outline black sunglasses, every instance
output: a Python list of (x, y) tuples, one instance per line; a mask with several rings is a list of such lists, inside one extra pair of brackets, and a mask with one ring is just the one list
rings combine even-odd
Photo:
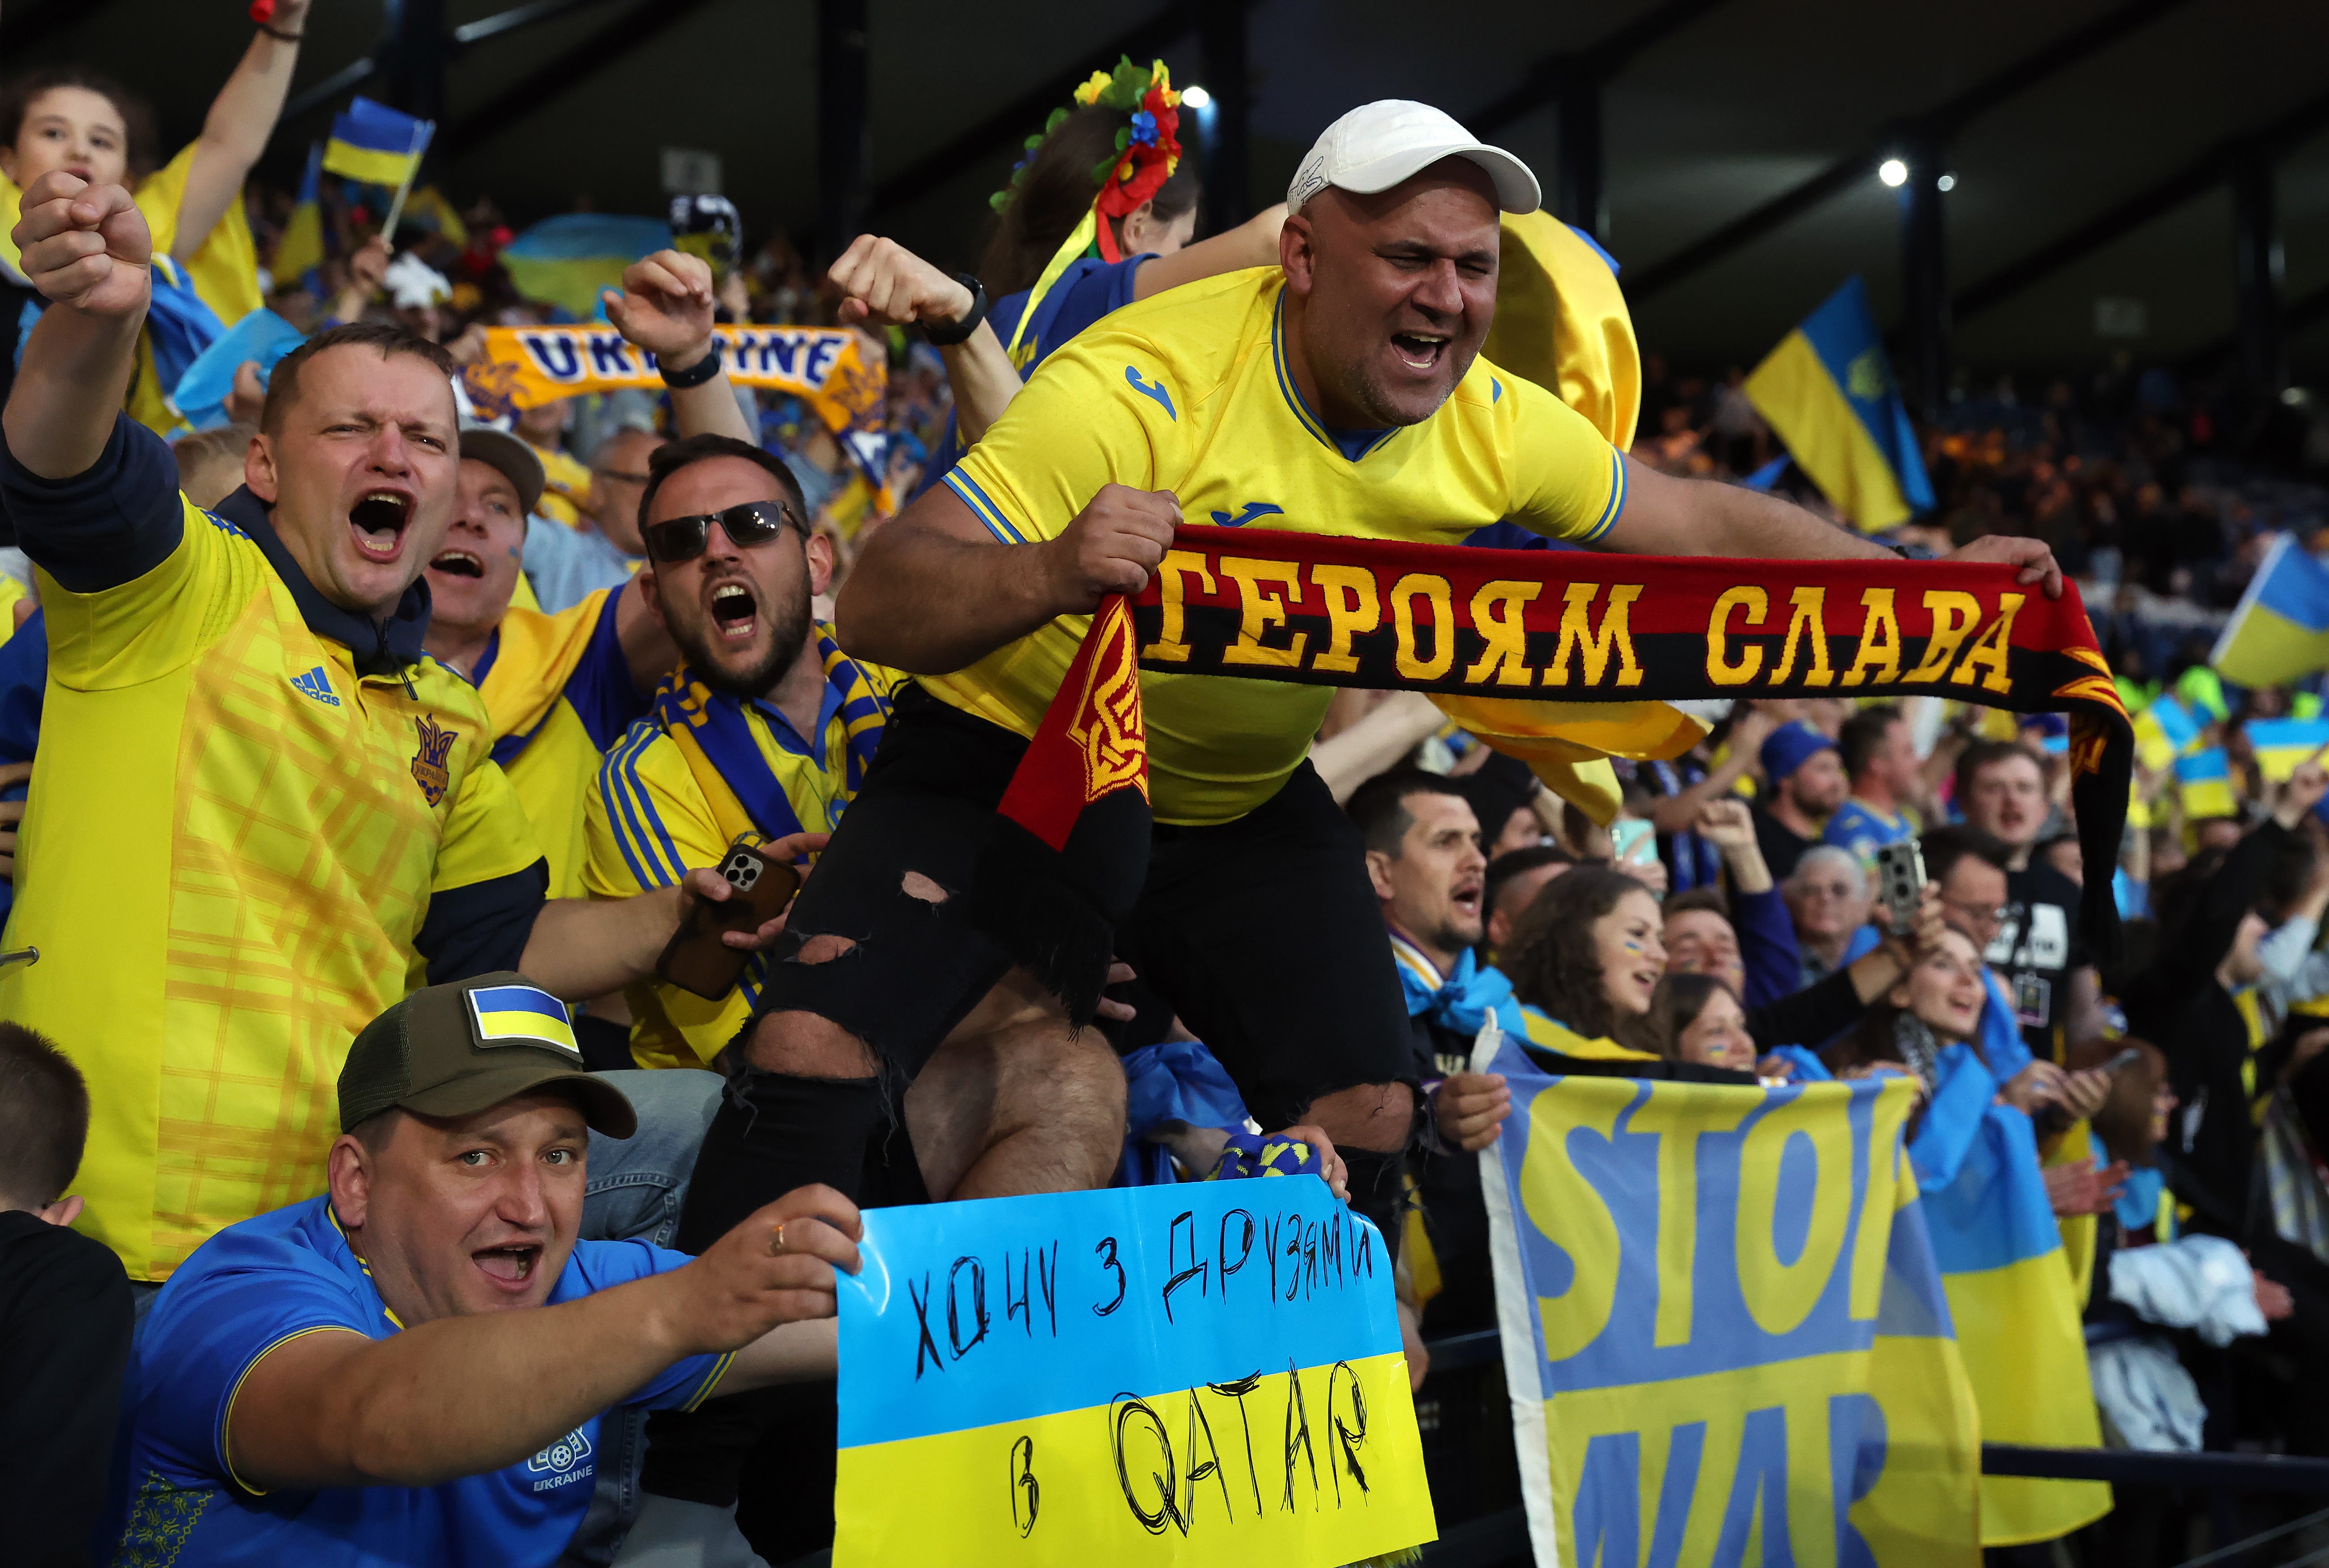
[(748, 548), (774, 540), (788, 523), (800, 526), (791, 506), (775, 500), (741, 504), (716, 513), (672, 518), (646, 527), (642, 534), (649, 557), (659, 563), (679, 563), (700, 557), (708, 547), (711, 526), (717, 522), (738, 549)]

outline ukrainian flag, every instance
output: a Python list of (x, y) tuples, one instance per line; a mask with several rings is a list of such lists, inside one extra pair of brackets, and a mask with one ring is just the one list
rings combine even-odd
[[(1941, 1058), (1941, 1082), (1909, 1151), (1920, 1176), (1926, 1223), (1963, 1362), (1973, 1389), (1983, 1441), (2098, 1449), (2100, 1439), (2072, 1270), (2048, 1197), (2032, 1124), (2026, 1113), (1994, 1103), (1995, 1080), (1967, 1044), (1947, 1046)], [(1993, 1547), (2055, 1539), (2103, 1516), (2112, 1508), (2111, 1489), (2104, 1483), (1985, 1476), (1980, 1489), (1981, 1543)]]
[(577, 319), (589, 320), (601, 316), (600, 289), (618, 288), (624, 270), (632, 263), (673, 243), (670, 227), (665, 220), (603, 213), (568, 213), (543, 220), (521, 232), (500, 252), (500, 259), (521, 296), (563, 308)]
[(2239, 816), (2239, 805), (2232, 789), (2227, 753), (2217, 746), (2176, 760), (2174, 766), (2183, 814), (2188, 820)]
[(1743, 383), (1749, 399), (1781, 438), (1795, 460), (1845, 516), (1864, 531), (1878, 532), (1899, 524), (1936, 505), (1915, 435), (1891, 373), (1861, 278), (1855, 275), (1781, 342)]
[(1230, 1180), (866, 1210), (860, 1274), (837, 1277), (841, 1374), (834, 1568), (907, 1563), (1011, 1563), (1031, 1568), (1222, 1563), (1338, 1563), (1405, 1552), (1437, 1535), (1391, 1289), (1391, 1261), (1377, 1232), (1312, 1177), (1262, 1182)]
[(2280, 685), (2305, 675), (2329, 668), (2329, 568), (2285, 532), (2274, 541), (2215, 646), (2210, 663), (2223, 678), (2245, 686)]
[(2135, 715), (2134, 729), (2138, 758), (2145, 769), (2155, 772), (2168, 768), (2175, 759), (2195, 746), (2200, 737), (2200, 725), (2172, 694), (2161, 694)]
[(467, 994), (481, 1043), (489, 1045), (523, 1043), (544, 1044), (580, 1055), (579, 1047), (565, 1004), (546, 992), (531, 986), (478, 987)]
[(297, 282), (313, 291), (319, 291), (319, 282), (312, 278), (325, 258), (325, 235), (319, 199), (319, 181), (324, 155), (322, 144), (312, 143), (294, 208), (276, 250), (270, 269), (278, 289)]
[(358, 95), (334, 122), (321, 167), (354, 180), (394, 190), (405, 188), (412, 181), (435, 128), (433, 122), (424, 121)]
[(2266, 780), (2277, 783), (2287, 780), (2299, 765), (2317, 756), (2329, 743), (2329, 720), (2292, 718), (2277, 720), (2255, 720), (2243, 727)]

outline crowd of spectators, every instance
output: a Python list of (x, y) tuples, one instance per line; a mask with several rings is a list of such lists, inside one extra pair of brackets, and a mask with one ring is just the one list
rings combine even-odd
[[(1407, 1187), (1399, 1298), (1443, 1525), (1517, 1499), (1500, 1373), (1432, 1373), (1427, 1344), (1495, 1326), (1479, 1164), (1511, 1097), (1472, 1069), (1482, 1030), (1501, 1026), (1555, 1071), (1732, 1083), (1901, 1074), (1915, 1081), (1921, 1118), (1958, 1071), (2029, 1121), (2065, 1238), (2083, 1221), (2091, 1386), (2111, 1441), (2329, 1455), (2329, 1425), (2304, 1391), (2329, 1374), (2329, 774), (2309, 762), (2278, 783), (2240, 749), (2245, 720), (2303, 706), (2306, 693), (2209, 689), (2208, 735), (2239, 766), (2230, 809), (2185, 809), (2169, 775), (2145, 771), (2127, 841), (2110, 866), (2085, 864), (2059, 723), (1924, 698), (1739, 703), (1685, 756), (1617, 765), (1624, 804), (1599, 826), (1411, 694), (1342, 693), (1326, 710), (1311, 756), (1336, 817), (1332, 876), (1372, 889), (1406, 1003), (1413, 1137), (1377, 1150), (1314, 1115), (1269, 1115), (1119, 968), (1099, 1017), (1146, 1041), (1121, 1073), (1179, 1072), (1190, 1084), (1171, 1115), (1127, 1116), (1112, 1059), (1088, 1042), (1070, 1058), (1055, 1019), (983, 1001), (899, 1097), (905, 1154), (865, 1155), (864, 1185), (848, 1194), (777, 1178), (769, 1128), (806, 1148), (863, 1114), (855, 1072), (744, 1049), (772, 980), (768, 953), (828, 965), (856, 944), (831, 935), (731, 930), (715, 992), (675, 985), (655, 960), (672, 932), (741, 894), (703, 871), (739, 822), (773, 839), (777, 859), (823, 848), (881, 738), (867, 715), (934, 721), (887, 669), (844, 653), (833, 603), (883, 525), (1000, 411), (966, 392), (960, 285), (915, 258), (877, 246), (818, 270), (776, 226), (747, 231), (731, 207), (708, 260), (663, 251), (622, 278), (611, 314), (667, 376), (701, 359), (712, 320), (844, 326), (888, 370), (888, 399), (873, 467), (794, 399), (674, 378), (669, 395), (604, 394), (523, 410), (505, 431), (410, 415), (404, 439), (459, 476), (448, 550), (429, 562), (438, 630), (392, 650), (410, 578), (365, 589), (419, 504), (400, 479), (353, 501), (354, 527), (300, 535), (285, 459), (263, 506), (246, 453), (316, 404), (404, 374), (419, 396), (476, 355), (478, 329), (572, 318), (523, 296), (500, 257), (513, 227), (486, 194), (416, 203), (395, 258), (377, 233), (379, 193), (326, 176), (324, 260), (308, 278), (267, 269), (292, 219), (291, 191), (242, 187), (255, 283), (274, 309), (316, 336), (228, 411), (243, 422), (175, 434), (174, 474), (102, 381), (127, 341), (45, 330), (18, 394), (28, 403), (67, 384), (106, 418), (73, 425), (73, 397), (11, 414), (5, 489), (24, 540), (62, 597), (37, 606), (19, 569), (15, 623), (74, 661), (62, 741), (12, 756), (25, 678), (0, 659), (0, 787), (61, 757), (112, 677), (71, 639), (107, 635), (110, 657), (163, 656), (79, 606), (108, 593), (148, 592), (185, 555), (238, 583), (271, 565), (291, 584), (266, 610), (269, 637), (331, 645), (280, 701), (438, 707), (491, 725), (491, 743), (409, 760), (430, 807), (456, 803), (407, 874), (436, 893), (379, 921), (394, 981), (353, 987), (361, 1030), (340, 1027), (306, 1091), (340, 1136), (307, 1138), (315, 1169), (269, 1176), (278, 1198), (204, 1225), (193, 1202), (73, 1233), (84, 1138), (172, 1138), (122, 1128), (120, 1088), (52, 1012), (0, 1025), (0, 1512), (55, 1521), (33, 1561), (70, 1563), (101, 1512), (119, 1562), (200, 1539), (222, 1559), (265, 1549), (283, 1492), (319, 1498), (306, 1525), (342, 1544), (424, 1540), (429, 1525), (389, 1526), (365, 1495), (426, 1493), (446, 1510), (504, 1508), (503, 1561), (639, 1555), (732, 1519), (771, 1562), (829, 1538), (834, 1268), (850, 1269), (868, 1204), (1088, 1186), (1113, 1167), (1165, 1180), (1239, 1173), (1266, 1132), (1325, 1152), (1322, 1174), (1355, 1204), (1387, 1168)], [(2132, 703), (2185, 684), (2271, 534), (2329, 519), (2329, 493), (2264, 477), (2234, 458), (2221, 414), (2163, 371), (2015, 398), (2010, 379), (1926, 434), (1938, 505), (1905, 540), (1945, 549), (2002, 534), (2035, 536), (2080, 581)], [(1736, 481), (1781, 456), (1735, 373), (1693, 376), (1649, 355), (1634, 457), (1678, 477)], [(1284, 208), (1196, 246), (1193, 178), (1117, 222), (1129, 270), (1098, 279), (1087, 321), (1115, 306), (1275, 254)], [(564, 852), (520, 780), (548, 869), (469, 848), (514, 815), (488, 779), (567, 724), (584, 760), (570, 771)], [(2171, 1488), (2095, 1525), (2076, 1548), (2089, 1563), (2167, 1561), (2202, 1505)], [(661, 704), (726, 698), (790, 829), (778, 834), (726, 753), (679, 741)], [(18, 120), (8, 189), (37, 206), (49, 170), (106, 185), (84, 146), (32, 170), (23, 162), (41, 93), (0, 96)], [(2105, 970), (2077, 936), (2081, 886), (2108, 877), (2130, 919), (2126, 958)], [(24, 828), (28, 886), (76, 863), (32, 848), (67, 831), (69, 804), (0, 803), (0, 827)], [(198, 700), (241, 677), (184, 631), (175, 666), (137, 666)], [(74, 545), (60, 522), (83, 482), (125, 521), (100, 551)], [(1877, 895), (1878, 858), (1919, 844), (1926, 890), (1912, 909)], [(546, 697), (514, 720), (487, 670), (540, 654)], [(560, 1024), (519, 1052), (493, 1051), (488, 1019), (556, 1007)], [(758, 1502), (738, 1477), (749, 1455), (780, 1454), (792, 1507)], [(514, 1303), (567, 1312), (565, 1337), (538, 1335), (495, 1310)], [(914, 920), (936, 921), (948, 890), (903, 879)], [(109, 86), (62, 84), (101, 130)], [(514, 1502), (463, 1488), (533, 1473)], [(294, 42), (301, 7), (279, 0), (272, 38)], [(813, 1119), (775, 1081), (822, 1084)], [(346, 658), (360, 609), (380, 647)], [(113, 1388), (127, 1388), (107, 1493)], [(653, 695), (674, 665), (706, 683)]]

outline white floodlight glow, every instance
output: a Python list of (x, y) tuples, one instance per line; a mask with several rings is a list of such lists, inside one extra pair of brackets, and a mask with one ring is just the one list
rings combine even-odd
[(1896, 188), (1904, 184), (1908, 177), (1907, 165), (1900, 158), (1894, 157), (1886, 159), (1881, 163), (1878, 171), (1879, 177), (1885, 185)]
[(1193, 84), (1182, 90), (1182, 102), (1185, 107), (1201, 111), (1210, 107), (1212, 96), (1202, 86)]
[(1952, 173), (1944, 173), (1938, 176), (1936, 182), (1937, 190), (1946, 194), (1952, 191), (1956, 188), (1957, 182), (1957, 176)]

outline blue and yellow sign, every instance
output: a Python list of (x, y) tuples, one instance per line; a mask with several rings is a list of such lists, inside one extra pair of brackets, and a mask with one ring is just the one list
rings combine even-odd
[(1503, 1338), (1535, 1554), (1540, 1563), (1639, 1566), (1697, 1563), (1974, 1564), (1979, 1563), (1978, 1424), (1901, 1142), (1913, 1093), (1905, 1080), (1762, 1088), (1544, 1075), (1507, 1042), (1493, 1065), (1511, 1083), (1514, 1110), (1483, 1172), (1491, 1220)]
[(1325, 1567), (1401, 1550), (1437, 1538), (1384, 1248), (1380, 1235), (1311, 1176), (985, 1200), (867, 1212), (860, 1276), (841, 1278), (835, 1568), (893, 1564), (1188, 1564), (1250, 1560)]

